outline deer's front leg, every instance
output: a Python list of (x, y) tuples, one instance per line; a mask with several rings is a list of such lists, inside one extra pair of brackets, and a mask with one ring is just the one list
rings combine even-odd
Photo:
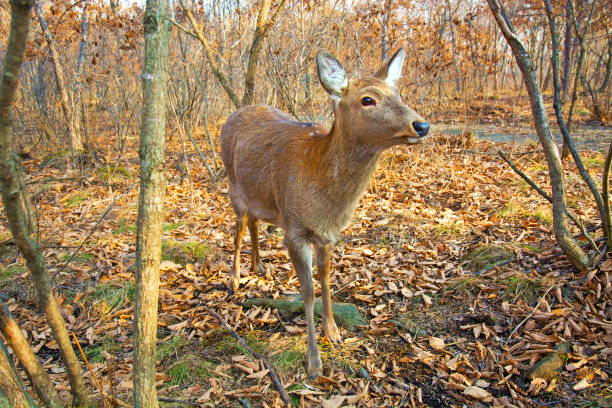
[(287, 243), (288, 251), (293, 263), (300, 283), (302, 298), (305, 308), (307, 327), (307, 335), (308, 345), (306, 357), (307, 361), (307, 371), (310, 378), (314, 379), (321, 373), (321, 361), (317, 341), (313, 307), (314, 299), (314, 287), (312, 277), (312, 252), (310, 243), (302, 239), (292, 239), (288, 237), (286, 241)]
[(334, 343), (337, 344), (342, 342), (342, 339), (335, 322), (333, 314), (329, 280), (330, 266), (331, 245), (326, 245), (324, 246), (316, 246), (317, 269), (318, 271), (321, 287), (322, 309), (322, 324), (326, 337)]

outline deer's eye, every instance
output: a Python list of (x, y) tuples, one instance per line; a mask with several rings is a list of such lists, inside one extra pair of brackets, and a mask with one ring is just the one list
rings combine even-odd
[(376, 104), (375, 100), (370, 97), (366, 96), (361, 99), (361, 102), (363, 106), (367, 106), (376, 105)]

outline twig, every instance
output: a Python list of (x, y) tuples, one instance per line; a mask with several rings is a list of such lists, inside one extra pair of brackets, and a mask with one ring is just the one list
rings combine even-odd
[(86, 355), (82, 349), (79, 341), (74, 332), (72, 332), (73, 337), (82, 356), (103, 398), (105, 398), (111, 401), (120, 406), (125, 407), (130, 407), (130, 405), (124, 402), (118, 398), (113, 395), (110, 395), (104, 391), (87, 359)]
[(274, 367), (271, 364), (264, 356), (256, 352), (249, 347), (245, 340), (241, 338), (238, 334), (221, 316), (211, 309), (204, 305), (204, 307), (225, 329), (229, 331), (232, 336), (238, 343), (254, 357), (257, 359), (262, 360), (265, 366), (269, 370), (268, 374), (272, 380), (272, 381), (279, 392), (281, 398), (285, 404), (286, 407), (292, 407), (293, 405), (289, 396), (284, 388), (282, 383), (275, 371)]
[(194, 146), (202, 161), (204, 162), (205, 166), (209, 172), (212, 181), (216, 180), (215, 179), (215, 175), (203, 154), (199, 148), (192, 135), (187, 121), (185, 121), (184, 126), (189, 138)]
[[(546, 257), (539, 259), (540, 263), (559, 256), (564, 255), (564, 251), (558, 251)], [(593, 242), (598, 243), (607, 239), (604, 237), (600, 237)], [(585, 248), (591, 244), (581, 244), (580, 246), (581, 248)]]
[(196, 402), (170, 398), (160, 397), (158, 397), (158, 401), (162, 402), (175, 403), (187, 405), (200, 406), (202, 405)]
[[(545, 192), (538, 186), (524, 173), (507, 157), (503, 150), (499, 150), (498, 153), (502, 158), (503, 160), (507, 162), (514, 171), (521, 177), (532, 187), (544, 198), (551, 203), (553, 202), (553, 198)], [(599, 250), (597, 246), (593, 240), (585, 229), (583, 224), (567, 209), (566, 209), (565, 213), (574, 223), (580, 230), (583, 235), (587, 240), (594, 250), (599, 254)]]
[(505, 342), (507, 344), (516, 332), (535, 312), (539, 307), (542, 302), (551, 290), (557, 286), (558, 285), (551, 285), (542, 296), (536, 305), (532, 310), (515, 328), (510, 334)]
[(28, 185), (40, 183), (55, 182), (67, 181), (72, 180), (84, 180), (87, 178), (85, 177), (67, 177), (65, 178), (49, 178), (38, 180), (31, 180), (26, 183)]
[(125, 193), (114, 199), (105, 212), (101, 216), (97, 222), (76, 250), (72, 254), (71, 256), (66, 262), (58, 271), (53, 274), (52, 279), (55, 279), (57, 275), (63, 271), (73, 259), (76, 255), (79, 252), (90, 237), (97, 228), (101, 222), (114, 206), (117, 201), (127, 195), (136, 184), (138, 184), (138, 181), (132, 184)]
[(98, 388), (101, 393), (104, 393), (103, 389), (96, 376), (91, 366), (90, 365), (86, 356), (82, 349), (82, 348), (78, 339), (74, 332), (72, 332), (73, 337), (76, 344), (93, 378)]

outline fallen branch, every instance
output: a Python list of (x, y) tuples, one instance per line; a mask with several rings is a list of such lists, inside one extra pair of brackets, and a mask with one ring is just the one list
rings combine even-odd
[(551, 290), (557, 286), (555, 285), (551, 285), (546, 291), (539, 300), (535, 307), (532, 310), (515, 328), (510, 334), (505, 342), (506, 345), (519, 328), (531, 318), (537, 309), (538, 309), (542, 302)]
[(269, 371), (268, 375), (269, 375), (273, 383), (279, 392), (281, 398), (285, 404), (286, 407), (293, 407), (290, 398), (283, 386), (282, 382), (276, 373), (271, 363), (262, 355), (252, 350), (243, 338), (216, 312), (204, 305), (204, 307), (207, 311), (210, 314), (228, 331), (237, 342), (255, 358), (261, 360)]

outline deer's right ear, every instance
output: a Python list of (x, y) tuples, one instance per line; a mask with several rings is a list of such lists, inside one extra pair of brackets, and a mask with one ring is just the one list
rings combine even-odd
[(348, 82), (345, 71), (342, 65), (333, 55), (326, 51), (319, 51), (316, 58), (319, 78), (322, 85), (329, 94), (335, 99), (340, 99), (343, 88), (344, 89), (348, 86)]

